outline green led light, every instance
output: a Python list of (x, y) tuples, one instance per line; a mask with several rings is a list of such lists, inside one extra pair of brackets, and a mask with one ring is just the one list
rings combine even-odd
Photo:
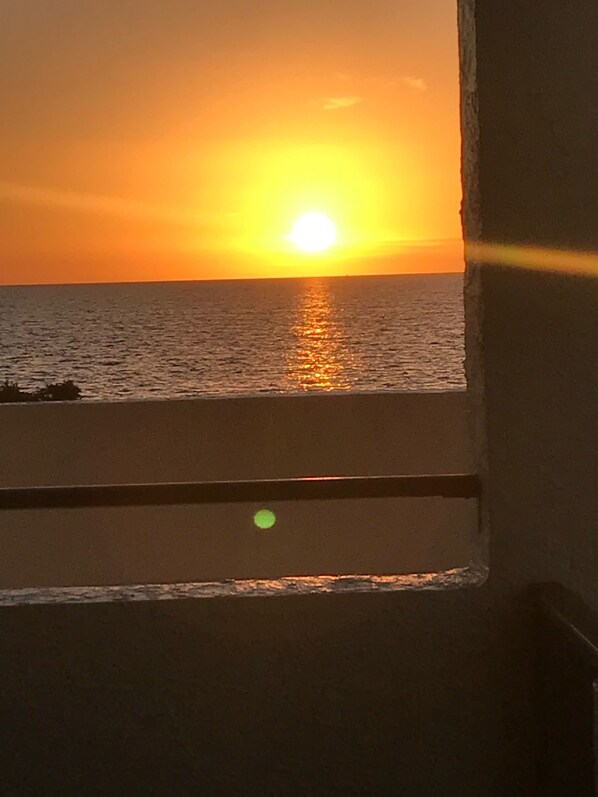
[(266, 509), (260, 509), (255, 513), (253, 518), (255, 526), (263, 530), (271, 529), (275, 524), (277, 519), (275, 514), (272, 510)]

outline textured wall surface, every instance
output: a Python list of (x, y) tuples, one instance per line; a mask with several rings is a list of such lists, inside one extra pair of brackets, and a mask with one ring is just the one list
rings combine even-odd
[[(470, 340), (470, 356), (483, 358), (483, 388), (487, 417), (492, 581), (514, 584), (553, 579), (573, 588), (598, 610), (598, 273), (574, 275), (491, 265), (479, 267), (481, 294), (468, 299), (481, 331), (480, 341)], [(572, 4), (520, 2), (501, 4), (479, 0), (476, 13), (479, 123), (478, 171), (480, 191), (481, 236), (484, 241), (598, 253), (598, 113), (598, 4), (584, 0)]]
[[(530, 700), (534, 692), (528, 655), (534, 644), (533, 630), (519, 607), (527, 585), (545, 581), (560, 581), (598, 609), (598, 400), (598, 275), (558, 273), (470, 262), (466, 282), (467, 370), (485, 490), (484, 517), (490, 528), (490, 577), (482, 592), (508, 624), (521, 646), (499, 653), (510, 676), (497, 726), (518, 727), (519, 739), (503, 751), (510, 762), (502, 783), (503, 793), (535, 792), (538, 729)], [(465, 228), (470, 238), (488, 244), (598, 252), (598, 114), (598, 6), (589, 0), (567, 4), (560, 2), (465, 0), (461, 16), (469, 37), (463, 48), (475, 62), (476, 84), (468, 84), (467, 104), (479, 112), (464, 114), (464, 176), (477, 181), (477, 190), (468, 194), (464, 209)]]

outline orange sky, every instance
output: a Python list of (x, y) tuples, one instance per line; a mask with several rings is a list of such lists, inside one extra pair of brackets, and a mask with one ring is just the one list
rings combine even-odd
[[(449, 0), (150, 0), (20, 0), (3, 4), (0, 34), (0, 102), (2, 109), (2, 156), (0, 160), (0, 283), (85, 282), (461, 270), (457, 39), (455, 2)], [(339, 244), (323, 256), (296, 253), (287, 239), (294, 218), (313, 209), (328, 214), (338, 226)]]

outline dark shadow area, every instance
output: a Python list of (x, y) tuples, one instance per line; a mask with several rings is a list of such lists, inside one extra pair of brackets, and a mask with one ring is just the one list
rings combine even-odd
[(0, 773), (3, 793), (24, 795), (237, 795), (431, 795), (531, 795), (535, 764), (530, 682), (529, 613), (527, 605), (493, 598), (487, 590), (476, 591), (181, 602), (14, 608), (0, 611), (0, 626), (5, 644), (0, 655), (2, 738)]

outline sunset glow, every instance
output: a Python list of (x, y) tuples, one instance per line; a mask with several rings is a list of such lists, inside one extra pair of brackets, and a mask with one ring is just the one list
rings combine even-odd
[(312, 253), (325, 251), (331, 248), (334, 244), (337, 238), (337, 230), (335, 225), (331, 219), (324, 214), (315, 212), (310, 212), (303, 215), (294, 223), (292, 231), (289, 238), (299, 249), (307, 253)]
[(454, 4), (445, 0), (421, 0), (416, 4), (399, 4), (386, 0), (356, 0), (346, 15), (319, 0), (262, 0), (247, 17), (242, 1), (136, 0), (70, 4), (27, 0), (6, 5), (3, 21), (5, 40), (0, 56), (6, 87), (3, 97), (3, 163), (0, 175), (0, 283), (93, 282), (457, 271), (462, 269), (460, 195), (457, 25)]

